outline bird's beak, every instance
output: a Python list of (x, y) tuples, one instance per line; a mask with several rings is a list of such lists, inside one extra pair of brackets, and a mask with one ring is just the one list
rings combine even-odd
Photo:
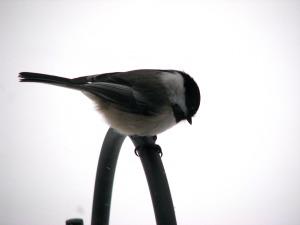
[(192, 118), (190, 117), (188, 117), (187, 120), (189, 123), (190, 124), (192, 125)]

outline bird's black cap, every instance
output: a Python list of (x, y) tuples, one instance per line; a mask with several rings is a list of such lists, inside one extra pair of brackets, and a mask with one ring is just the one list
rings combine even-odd
[(191, 125), (192, 122), (192, 119), (190, 119), (194, 116), (198, 109), (200, 104), (201, 97), (199, 88), (196, 82), (186, 73), (181, 71), (180, 74), (183, 76), (184, 80), (185, 94), (185, 98), (187, 109), (187, 119)]

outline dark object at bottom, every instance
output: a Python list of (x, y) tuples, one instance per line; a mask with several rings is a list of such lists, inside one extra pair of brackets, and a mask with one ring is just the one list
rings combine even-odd
[(76, 218), (74, 219), (70, 219), (66, 221), (66, 225), (83, 225), (83, 220), (81, 219)]

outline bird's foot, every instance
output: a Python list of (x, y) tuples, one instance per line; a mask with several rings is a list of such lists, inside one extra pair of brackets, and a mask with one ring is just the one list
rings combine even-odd
[[(138, 146), (134, 149), (136, 150), (134, 151), (137, 156), (139, 156), (139, 152), (145, 150), (153, 150), (160, 155), (161, 158), (163, 155), (162, 150), (160, 146), (156, 144), (145, 144), (143, 145)], [(154, 136), (155, 138), (156, 141), (156, 136)]]

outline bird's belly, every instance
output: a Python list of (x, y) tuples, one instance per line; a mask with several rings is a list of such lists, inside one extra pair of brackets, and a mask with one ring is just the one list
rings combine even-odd
[(176, 123), (171, 107), (167, 107), (161, 111), (163, 112), (153, 116), (147, 116), (139, 114), (128, 113), (123, 111), (121, 111), (116, 108), (111, 104), (106, 104), (100, 99), (96, 96), (87, 92), (82, 92), (96, 103), (97, 109), (104, 117), (111, 127), (115, 129), (121, 133), (127, 135), (152, 136), (159, 134), (175, 125)]
[(116, 110), (117, 109), (111, 109), (107, 111), (100, 110), (104, 115), (109, 124), (114, 128), (120, 132), (126, 135), (152, 136), (161, 133), (176, 124), (172, 111), (168, 111), (168, 110), (164, 113), (159, 114), (154, 116), (147, 116), (135, 114), (128, 113)]

